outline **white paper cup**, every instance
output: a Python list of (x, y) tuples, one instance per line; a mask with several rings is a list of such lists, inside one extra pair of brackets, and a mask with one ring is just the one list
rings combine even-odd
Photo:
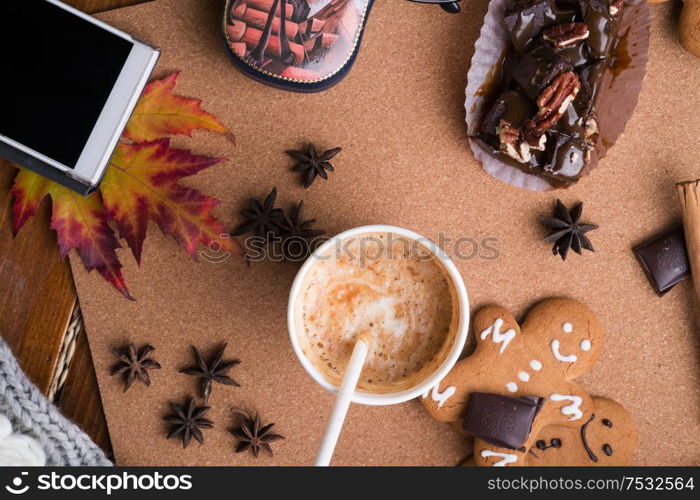
[(337, 243), (351, 237), (371, 233), (392, 233), (420, 243), (440, 260), (456, 292), (459, 322), (455, 333), (451, 339), (452, 343), (444, 360), (435, 371), (413, 387), (396, 392), (384, 393), (374, 393), (355, 391), (352, 398), (352, 402), (370, 405), (385, 405), (401, 403), (422, 395), (438, 384), (452, 368), (459, 358), (467, 338), (469, 322), (469, 305), (467, 291), (459, 271), (449, 257), (431, 240), (407, 229), (388, 225), (369, 225), (357, 227), (341, 233), (320, 245), (301, 267), (292, 285), (288, 306), (288, 326), (290, 337), (294, 350), (302, 365), (315, 381), (335, 395), (339, 387), (331, 383), (325, 377), (304, 354), (299, 339), (297, 311), (297, 304), (307, 273), (322, 256)]

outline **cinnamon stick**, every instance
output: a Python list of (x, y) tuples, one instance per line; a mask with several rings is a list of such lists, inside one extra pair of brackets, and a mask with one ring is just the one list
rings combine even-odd
[(682, 214), (686, 243), (696, 297), (696, 303), (700, 308), (700, 179), (697, 180), (680, 182), (676, 184), (676, 189), (678, 193)]

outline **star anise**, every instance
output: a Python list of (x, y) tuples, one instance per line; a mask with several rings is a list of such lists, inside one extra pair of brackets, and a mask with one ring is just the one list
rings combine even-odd
[(276, 233), (277, 229), (277, 223), (283, 215), (283, 210), (274, 207), (277, 195), (277, 189), (273, 188), (271, 192), (262, 203), (258, 199), (252, 198), (250, 200), (249, 208), (242, 210), (241, 213), (246, 220), (234, 229), (232, 234), (235, 236), (251, 233), (266, 240)]
[(334, 172), (334, 167), (330, 162), (337, 154), (341, 152), (342, 148), (338, 147), (325, 151), (319, 154), (315, 146), (309, 142), (306, 151), (289, 150), (286, 152), (300, 163), (292, 167), (292, 171), (301, 173), (304, 187), (307, 188), (313, 183), (317, 176), (327, 180), (328, 176), (327, 171)]
[(314, 242), (308, 240), (313, 240), (326, 232), (319, 229), (314, 229), (312, 226), (316, 223), (315, 219), (304, 220), (304, 213), (303, 200), (299, 204), (293, 207), (289, 215), (285, 213), (278, 224), (283, 239), (282, 248), (284, 256), (289, 260), (303, 259), (307, 257), (313, 249), (312, 246)]
[(554, 244), (552, 249), (554, 255), (560, 254), (562, 260), (566, 260), (567, 255), (569, 248), (573, 249), (576, 253), (581, 254), (581, 249), (584, 248), (590, 251), (594, 252), (594, 248), (585, 233), (598, 228), (597, 224), (579, 223), (582, 212), (583, 204), (579, 203), (570, 210), (557, 198), (554, 216), (541, 216), (541, 221), (543, 225), (552, 231), (544, 240)]
[(258, 457), (260, 450), (265, 451), (270, 457), (274, 456), (270, 443), (276, 441), (285, 439), (282, 435), (269, 433), (274, 424), (272, 423), (263, 426), (259, 414), (252, 418), (245, 412), (238, 410), (233, 410), (234, 414), (240, 416), (241, 419), (239, 427), (232, 429), (231, 433), (240, 441), (235, 450), (237, 454), (251, 449), (254, 456)]
[(167, 438), (181, 437), (183, 442), (183, 449), (188, 446), (192, 438), (196, 439), (200, 444), (204, 444), (204, 438), (202, 430), (212, 428), (214, 424), (211, 420), (204, 418), (210, 408), (206, 406), (196, 406), (194, 401), (191, 397), (186, 400), (185, 404), (181, 405), (174, 403), (170, 403), (173, 413), (163, 418), (163, 420), (171, 425)]
[(196, 347), (192, 346), (194, 356), (196, 365), (191, 367), (179, 370), (180, 372), (197, 377), (202, 379), (202, 396), (205, 403), (207, 402), (211, 394), (213, 382), (217, 382), (225, 385), (241, 387), (238, 383), (227, 375), (232, 368), (240, 363), (240, 359), (233, 359), (226, 361), (222, 361), (223, 354), (228, 344), (223, 344), (212, 356), (207, 363)]
[(154, 369), (160, 369), (161, 365), (149, 356), (155, 349), (149, 345), (145, 345), (137, 352), (135, 345), (131, 343), (113, 353), (118, 357), (119, 361), (111, 370), (111, 376), (124, 373), (124, 393), (128, 390), (136, 378), (149, 387), (151, 382), (147, 370)]

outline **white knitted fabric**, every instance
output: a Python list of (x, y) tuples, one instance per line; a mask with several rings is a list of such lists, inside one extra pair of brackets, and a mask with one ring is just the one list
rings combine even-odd
[(9, 420), (14, 434), (27, 436), (39, 443), (46, 456), (46, 466), (105, 466), (112, 465), (100, 448), (95, 445), (87, 435), (62, 415), (59, 410), (46, 399), (34, 384), (29, 381), (18, 365), (16, 360), (4, 340), (0, 337), (0, 413)]
[(30, 436), (14, 432), (10, 421), (4, 415), (0, 415), (0, 466), (42, 466), (46, 465), (46, 455), (40, 443)]

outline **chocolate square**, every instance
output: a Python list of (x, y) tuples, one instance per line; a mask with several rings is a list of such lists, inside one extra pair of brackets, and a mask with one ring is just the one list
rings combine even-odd
[(531, 0), (518, 0), (513, 5), (504, 12), (504, 23), (509, 33), (514, 49), (518, 52), (523, 52), (527, 44), (540, 33), (545, 22), (545, 13), (551, 14), (552, 6), (552, 2), (547, 0), (534, 2)]
[(671, 228), (653, 237), (647, 241), (635, 247), (633, 251), (656, 293), (661, 296), (690, 275), (690, 269), (683, 227), (679, 225)]
[(515, 68), (513, 72), (513, 78), (531, 99), (536, 100), (544, 88), (548, 85), (550, 81), (561, 73), (572, 70), (572, 66), (568, 63), (546, 42), (541, 40), (534, 43), (532, 49), (525, 53), (520, 60), (519, 64)]
[(586, 39), (585, 43), (588, 47), (592, 56), (596, 58), (601, 57), (606, 57), (610, 50), (616, 38), (616, 22), (608, 12), (607, 2), (604, 7), (591, 4), (587, 11), (584, 21), (588, 26), (590, 31), (589, 37)]
[(546, 133), (547, 139), (544, 160), (545, 164), (543, 170), (544, 175), (566, 182), (574, 182), (580, 178), (584, 170), (587, 163), (586, 158), (588, 147), (584, 142), (554, 131), (551, 131)]
[(518, 398), (497, 394), (476, 392), (471, 394), (464, 420), (463, 429), (467, 432), (493, 445), (506, 448), (515, 449), (522, 447), (531, 432), (532, 424), (544, 401), (543, 398), (531, 396)]
[(530, 118), (536, 113), (537, 109), (530, 99), (520, 92), (516, 90), (509, 90), (499, 95), (482, 119), (481, 130), (484, 134), (496, 135), (496, 129), (501, 119), (506, 121), (515, 128), (522, 126), (525, 121)]

